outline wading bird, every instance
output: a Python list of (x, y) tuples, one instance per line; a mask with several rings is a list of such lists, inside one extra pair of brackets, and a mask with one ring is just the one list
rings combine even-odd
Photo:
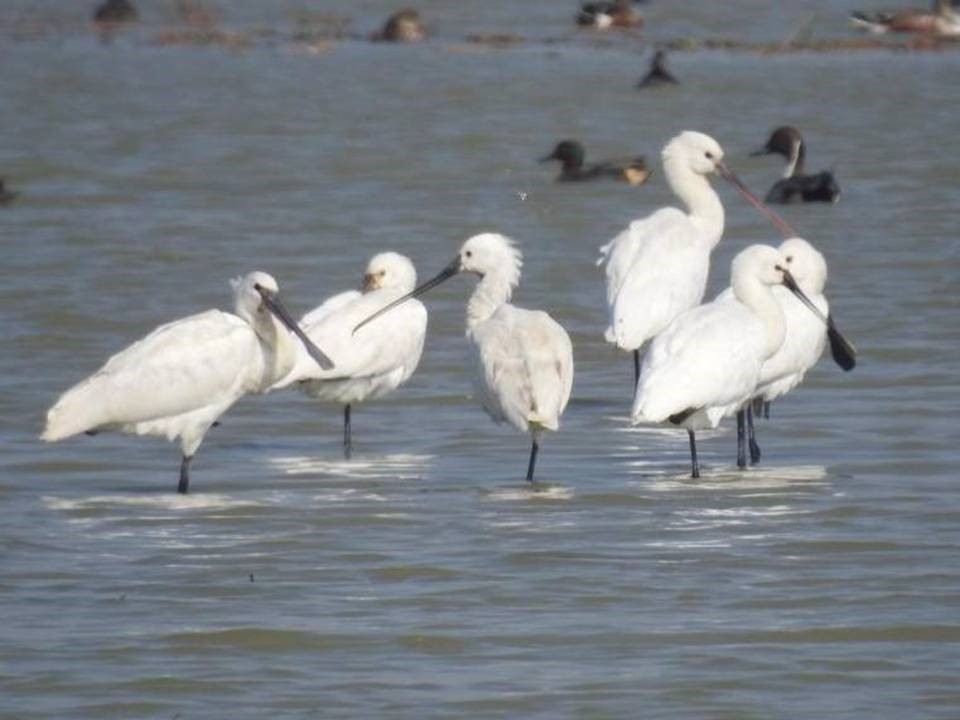
[(144, 338), (110, 358), (100, 370), (65, 392), (47, 413), (42, 440), (57, 441), (80, 433), (95, 434), (105, 429), (140, 435), (159, 435), (171, 441), (179, 438), (182, 455), (178, 492), (188, 493), (190, 464), (207, 431), (230, 406), (247, 393), (262, 393), (291, 369), (297, 357), (299, 342), (303, 342), (315, 361), (325, 368), (333, 367), (329, 359), (303, 333), (281, 303), (276, 280), (264, 272), (254, 272), (233, 281), (235, 314), (211, 310), (162, 325)]
[[(770, 213), (723, 163), (723, 150), (713, 138), (699, 132), (685, 131), (668, 142), (662, 153), (664, 174), (670, 187), (687, 208), (687, 212), (671, 207), (661, 208), (645, 218), (633, 221), (624, 231), (600, 249), (601, 255), (597, 262), (605, 271), (609, 325), (605, 332), (605, 339), (620, 349), (633, 352), (635, 387), (640, 374), (640, 349), (644, 343), (658, 334), (676, 317), (701, 303), (705, 290), (711, 251), (720, 240), (724, 226), (724, 207), (707, 179), (714, 171), (731, 182), (755, 204), (766, 212)], [(777, 217), (771, 216), (774, 223), (783, 223)]]
[(305, 394), (318, 400), (339, 403), (344, 406), (344, 455), (349, 459), (352, 454), (351, 425), (351, 405), (388, 394), (410, 378), (419, 363), (427, 330), (427, 312), (422, 303), (414, 299), (395, 309), (389, 317), (376, 320), (354, 334), (353, 329), (358, 323), (383, 306), (412, 291), (416, 284), (416, 272), (412, 262), (405, 256), (392, 252), (376, 254), (367, 264), (361, 291), (348, 291), (332, 297), (302, 318), (300, 324), (306, 334), (329, 355), (336, 367), (329, 370), (320, 369), (307, 353), (303, 352), (291, 372), (276, 384), (277, 388), (295, 385)]
[(507, 422), (517, 429), (531, 434), (532, 442), (526, 478), (532, 484), (541, 435), (544, 430), (555, 431), (569, 399), (573, 377), (572, 344), (566, 331), (545, 312), (518, 308), (508, 302), (519, 281), (522, 256), (511, 240), (500, 234), (484, 233), (472, 237), (465, 242), (456, 257), (437, 276), (376, 312), (357, 326), (357, 331), (390, 309), (420, 295), (458, 273), (467, 272), (478, 275), (480, 279), (467, 305), (467, 336), (474, 350), (477, 367), (475, 386), (480, 403), (495, 422)]
[[(760, 461), (761, 451), (756, 441), (753, 419), (755, 404), (762, 403), (765, 407), (800, 384), (808, 370), (816, 364), (829, 340), (833, 360), (845, 371), (853, 370), (856, 363), (855, 349), (837, 330), (823, 291), (827, 278), (827, 264), (824, 256), (803, 238), (793, 237), (783, 242), (778, 248), (793, 279), (821, 315), (827, 318), (826, 324), (811, 312), (785, 287), (773, 286), (772, 292), (783, 312), (786, 325), (785, 339), (779, 349), (763, 363), (752, 403), (748, 403), (737, 412), (738, 448), (738, 467), (746, 466), (746, 451), (744, 447), (744, 425), (748, 437), (751, 465)], [(728, 289), (721, 295), (733, 300), (732, 290)]]
[(721, 298), (693, 309), (680, 316), (655, 338), (645, 357), (632, 411), (633, 424), (667, 422), (688, 429), (693, 477), (700, 477), (695, 435), (697, 429), (716, 427), (722, 418), (735, 412), (751, 399), (758, 383), (763, 363), (779, 349), (787, 332), (782, 308), (771, 291), (771, 286), (783, 284), (815, 313), (819, 312), (799, 288), (787, 268), (785, 258), (777, 249), (763, 245), (752, 245), (739, 253), (732, 262), (731, 272), (734, 301)]

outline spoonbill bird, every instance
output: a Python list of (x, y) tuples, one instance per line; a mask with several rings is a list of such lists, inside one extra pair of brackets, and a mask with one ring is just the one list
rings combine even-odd
[(367, 265), (361, 292), (353, 290), (332, 297), (303, 317), (300, 324), (310, 339), (324, 348), (335, 364), (335, 369), (321, 370), (304, 351), (292, 370), (274, 387), (286, 387), (295, 383), (302, 392), (315, 399), (344, 404), (344, 454), (348, 460), (352, 453), (351, 430), (351, 405), (387, 394), (409, 379), (419, 363), (427, 330), (427, 310), (418, 300), (406, 303), (387, 318), (374, 322), (353, 335), (353, 327), (376, 310), (413, 290), (416, 284), (416, 270), (408, 257), (392, 252), (376, 254)]
[(605, 339), (620, 349), (634, 352), (634, 386), (640, 374), (640, 349), (644, 343), (664, 330), (672, 320), (701, 302), (705, 291), (711, 251), (720, 240), (724, 226), (724, 209), (717, 194), (710, 185), (707, 176), (716, 172), (733, 184), (777, 224), (786, 225), (749, 192), (740, 180), (724, 165), (722, 147), (712, 138), (699, 132), (685, 131), (670, 140), (662, 151), (664, 174), (671, 189), (686, 205), (688, 213), (672, 207), (661, 208), (645, 218), (633, 221), (625, 230), (601, 248), (597, 266), (604, 266), (610, 323), (605, 332)]
[(804, 173), (806, 146), (800, 131), (793, 126), (781, 126), (772, 131), (765, 145), (751, 154), (755, 156), (774, 154), (781, 155), (786, 161), (782, 178), (773, 185), (765, 197), (766, 203), (775, 203), (786, 204), (794, 202), (827, 202), (834, 203), (839, 200), (840, 188), (831, 171), (824, 171), (814, 174)]
[[(807, 371), (817, 363), (829, 339), (833, 359), (845, 371), (853, 370), (856, 363), (855, 349), (838, 331), (830, 314), (828, 302), (823, 292), (827, 277), (827, 263), (822, 254), (806, 240), (795, 236), (786, 240), (778, 247), (787, 268), (800, 288), (821, 315), (827, 318), (827, 326), (805, 308), (790, 291), (781, 286), (773, 286), (772, 292), (783, 312), (786, 325), (785, 339), (779, 349), (763, 363), (753, 398), (767, 404), (787, 393), (801, 383)], [(761, 455), (753, 427), (753, 403), (749, 403), (737, 413), (738, 441), (738, 466), (746, 466), (746, 453), (743, 445), (744, 423), (747, 427), (751, 464), (758, 463)], [(720, 296), (733, 301), (733, 292), (729, 288)]]
[(542, 430), (558, 430), (560, 418), (569, 400), (573, 377), (572, 344), (566, 331), (545, 312), (518, 308), (508, 302), (519, 281), (522, 256), (511, 240), (501, 234), (483, 233), (469, 238), (462, 246), (456, 257), (436, 276), (406, 295), (385, 306), (357, 326), (356, 332), (390, 309), (424, 293), (458, 273), (469, 272), (481, 277), (467, 305), (467, 336), (473, 347), (477, 364), (475, 387), (482, 406), (495, 422), (507, 422), (517, 429), (532, 434), (532, 443), (526, 479), (532, 483)]
[(190, 463), (210, 426), (235, 402), (247, 393), (262, 393), (293, 367), (298, 353), (296, 335), (321, 367), (332, 368), (331, 360), (305, 336), (280, 301), (277, 281), (265, 272), (254, 272), (232, 281), (235, 301), (235, 315), (214, 309), (162, 325), (141, 340), (110, 358), (100, 370), (65, 392), (48, 411), (42, 439), (53, 442), (84, 432), (92, 435), (104, 429), (139, 435), (157, 435), (172, 440), (179, 438), (182, 454), (178, 492), (188, 493)]
[(751, 398), (759, 380), (763, 363), (779, 349), (787, 332), (782, 308), (771, 291), (771, 286), (782, 283), (813, 311), (819, 312), (797, 285), (786, 266), (786, 260), (777, 249), (763, 245), (752, 245), (739, 253), (732, 262), (731, 273), (734, 302), (719, 298), (682, 314), (654, 339), (644, 360), (633, 406), (632, 416), (634, 424), (642, 422), (657, 423), (665, 421), (688, 428), (693, 478), (700, 476), (694, 430), (718, 425), (722, 418), (738, 409)]

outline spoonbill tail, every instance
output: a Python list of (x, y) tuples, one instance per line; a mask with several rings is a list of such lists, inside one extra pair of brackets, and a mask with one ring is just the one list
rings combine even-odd
[(724, 151), (713, 138), (699, 132), (685, 131), (670, 140), (662, 151), (664, 174), (670, 187), (687, 208), (687, 213), (672, 207), (661, 208), (645, 218), (633, 221), (625, 230), (601, 248), (597, 266), (604, 266), (610, 323), (605, 333), (606, 340), (622, 350), (632, 351), (634, 362), (634, 386), (640, 377), (640, 347), (667, 327), (673, 319), (701, 303), (705, 291), (711, 251), (720, 240), (724, 226), (724, 207), (707, 179), (714, 171), (729, 181), (788, 235), (794, 235), (787, 225), (751, 193), (723, 162)]
[(771, 285), (783, 284), (815, 312), (819, 312), (799, 288), (787, 269), (785, 259), (777, 249), (763, 245), (753, 245), (740, 252), (733, 260), (731, 271), (734, 301), (720, 298), (684, 313), (654, 339), (644, 361), (632, 411), (633, 422), (670, 423), (688, 428), (693, 477), (700, 477), (694, 430), (718, 425), (722, 418), (738, 409), (751, 398), (759, 380), (763, 363), (779, 349), (787, 332), (782, 308), (771, 292)]
[(560, 417), (569, 401), (573, 377), (572, 344), (566, 331), (545, 312), (518, 308), (508, 302), (519, 281), (522, 256), (511, 240), (500, 234), (484, 233), (472, 237), (465, 242), (456, 257), (437, 276), (376, 312), (357, 326), (358, 332), (377, 317), (409, 299), (420, 295), (458, 273), (469, 272), (481, 277), (467, 305), (467, 336), (473, 348), (477, 365), (475, 387), (482, 406), (495, 422), (507, 422), (518, 430), (531, 433), (532, 441), (526, 478), (532, 484), (542, 430), (558, 430)]
[(294, 366), (301, 341), (316, 363), (331, 369), (332, 361), (306, 337), (281, 303), (276, 279), (263, 272), (254, 272), (230, 282), (234, 288), (235, 314), (211, 310), (162, 325), (141, 340), (110, 358), (102, 368), (64, 393), (48, 412), (42, 439), (54, 442), (80, 433), (95, 434), (104, 429), (139, 435), (156, 435), (180, 441), (182, 456), (178, 492), (188, 493), (190, 463), (210, 426), (235, 402), (247, 393), (262, 393)]
[(405, 303), (386, 318), (378, 320), (354, 334), (353, 329), (358, 323), (383, 306), (412, 291), (416, 284), (416, 271), (410, 259), (393, 251), (374, 255), (368, 263), (362, 285), (362, 292), (348, 291), (332, 297), (303, 317), (300, 323), (307, 335), (317, 344), (325, 348), (335, 364), (335, 369), (322, 370), (304, 351), (291, 372), (276, 384), (276, 388), (294, 384), (307, 395), (318, 400), (339, 403), (344, 406), (344, 455), (349, 459), (352, 453), (351, 428), (351, 405), (386, 395), (411, 377), (421, 358), (427, 326), (427, 310), (417, 299)]

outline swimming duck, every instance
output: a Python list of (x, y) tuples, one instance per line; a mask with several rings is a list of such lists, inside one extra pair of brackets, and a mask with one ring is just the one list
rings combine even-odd
[(752, 153), (752, 155), (779, 154), (787, 160), (782, 179), (773, 185), (764, 199), (769, 203), (814, 202), (838, 202), (840, 189), (831, 172), (827, 171), (809, 175), (804, 173), (805, 143), (799, 131), (792, 126), (780, 126), (773, 131), (764, 147)]
[(93, 20), (97, 23), (119, 23), (136, 22), (138, 19), (138, 14), (136, 9), (130, 0), (106, 0), (95, 9)]
[(851, 22), (857, 27), (878, 34), (891, 32), (900, 33), (917, 33), (951, 37), (960, 35), (960, 16), (953, 9), (951, 0), (935, 0), (930, 11), (909, 8), (890, 12), (882, 12), (870, 14), (858, 11), (851, 14)]
[(678, 80), (665, 68), (665, 63), (666, 53), (662, 50), (657, 50), (652, 58), (648, 72), (637, 84), (638, 88), (653, 87), (674, 84), (678, 84)]
[(380, 32), (373, 36), (374, 41), (399, 42), (417, 42), (423, 40), (426, 36), (425, 28), (418, 11), (411, 8), (405, 8), (396, 12), (388, 18)]
[(5, 180), (0, 177), (0, 205), (5, 205), (11, 203), (19, 194), (19, 192), (6, 189)]
[(618, 163), (610, 161), (585, 164), (585, 152), (582, 144), (574, 140), (564, 140), (558, 142), (551, 153), (541, 158), (540, 163), (555, 160), (561, 162), (561, 170), (556, 179), (559, 182), (573, 182), (606, 178), (624, 181), (634, 186), (642, 185), (649, 177), (652, 171), (648, 168), (644, 156), (639, 156), (631, 159), (625, 163)]
[(641, 27), (644, 22), (642, 17), (634, 11), (632, 5), (637, 0), (607, 0), (599, 2), (587, 2), (582, 5), (576, 19), (578, 25), (592, 27), (599, 29), (606, 29), (612, 27)]

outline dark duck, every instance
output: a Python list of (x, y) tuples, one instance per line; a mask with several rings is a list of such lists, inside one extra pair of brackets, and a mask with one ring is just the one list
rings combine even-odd
[(559, 182), (571, 182), (601, 179), (610, 179), (624, 181), (636, 187), (646, 182), (651, 173), (642, 155), (621, 163), (610, 161), (586, 164), (584, 147), (576, 140), (565, 140), (557, 143), (552, 152), (540, 159), (540, 162), (557, 161), (561, 162), (561, 170), (556, 179)]
[(132, 3), (128, 0), (106, 0), (96, 8), (93, 19), (95, 23), (106, 24), (132, 23), (138, 21), (138, 14), (136, 9)]
[(678, 81), (665, 67), (666, 55), (665, 51), (657, 50), (652, 58), (649, 69), (645, 76), (638, 82), (637, 87), (642, 88), (654, 87), (672, 85), (678, 84)]
[(765, 197), (767, 203), (826, 202), (835, 203), (839, 200), (840, 188), (831, 172), (825, 170), (815, 174), (804, 173), (805, 151), (805, 143), (799, 131), (792, 126), (780, 126), (773, 131), (764, 147), (751, 154), (755, 155), (778, 154), (787, 159), (782, 179), (773, 185)]

